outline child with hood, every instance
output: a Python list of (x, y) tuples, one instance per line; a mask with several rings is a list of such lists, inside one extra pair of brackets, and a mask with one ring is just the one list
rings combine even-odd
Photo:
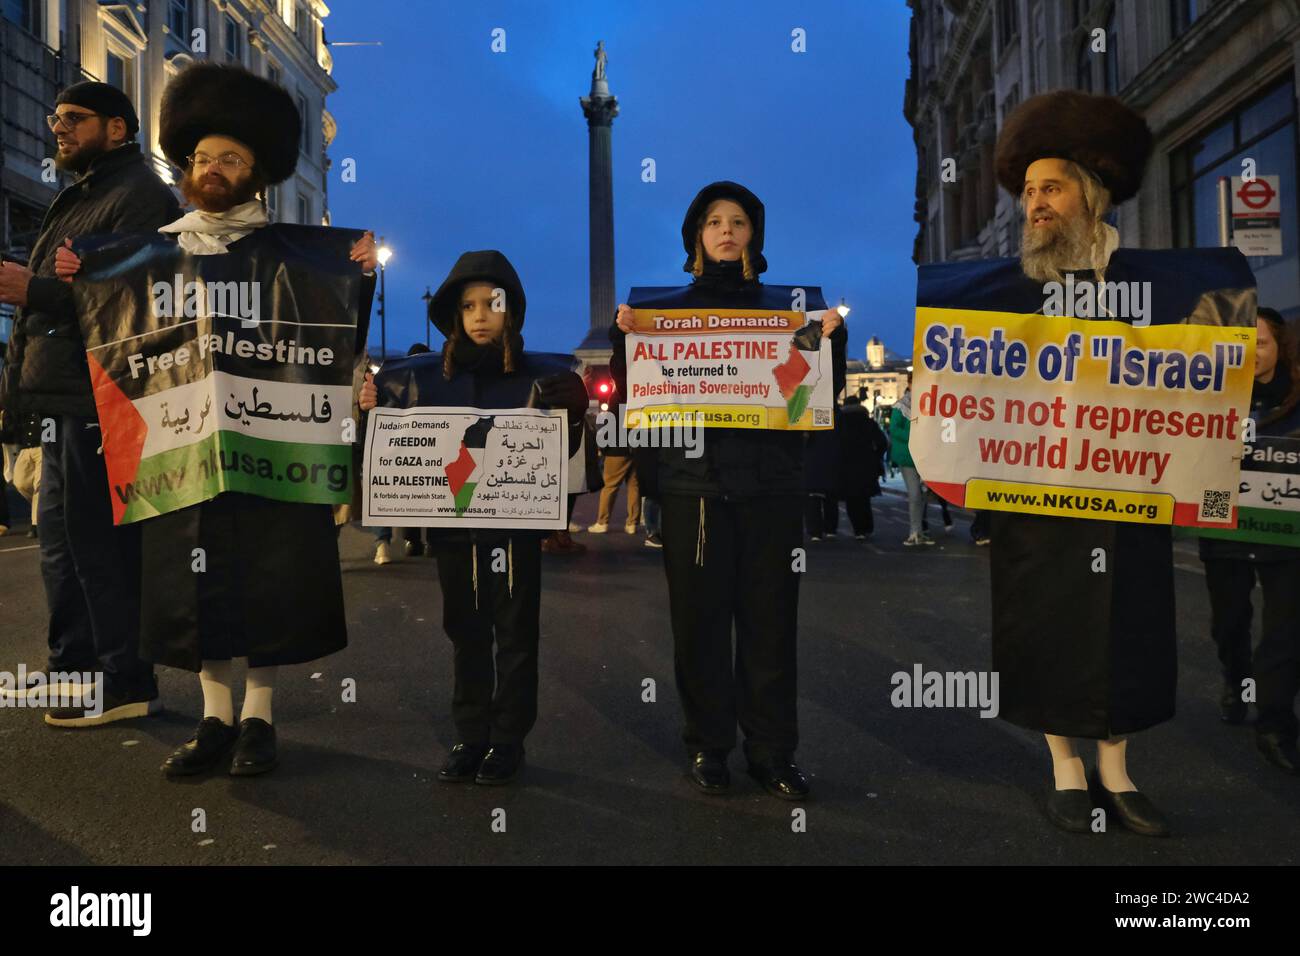
[[(438, 776), (445, 783), (509, 784), (524, 758), (523, 740), (536, 722), (540, 620), (542, 531), (430, 529), (443, 599), (443, 626), (454, 647), (452, 715), (458, 738)], [(390, 361), (361, 388), (360, 406), (365, 412), (379, 404), (388, 407), (560, 408), (567, 412), (571, 447), (576, 447), (589, 400), (583, 381), (570, 370), (568, 357), (524, 351), (522, 334), (526, 301), (516, 270), (501, 252), (490, 250), (463, 253), (430, 302), (427, 317), (447, 338), (442, 351)], [(508, 554), (506, 574), (492, 572), (492, 552), (499, 548)]]

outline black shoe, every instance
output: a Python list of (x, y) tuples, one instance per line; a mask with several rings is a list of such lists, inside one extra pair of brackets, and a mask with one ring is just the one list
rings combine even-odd
[(1300, 753), (1297, 749), (1295, 736), (1288, 737), (1276, 732), (1257, 732), (1256, 737), (1257, 748), (1269, 763), (1288, 773), (1300, 775)]
[(778, 758), (759, 763), (749, 762), (748, 767), (749, 774), (772, 795), (785, 800), (797, 801), (805, 799), (810, 795), (810, 787), (804, 774), (791, 760)]
[(451, 750), (446, 761), (438, 774), (438, 779), (443, 782), (454, 783), (473, 782), (488, 750), (488, 746), (458, 743)]
[(1236, 688), (1230, 684), (1225, 686), (1219, 701), (1222, 721), (1229, 724), (1240, 724), (1244, 722), (1247, 716), (1248, 706), (1242, 699), (1242, 690), (1239, 684)]
[(510, 783), (516, 776), (523, 762), (524, 750), (521, 744), (494, 744), (489, 748), (475, 777), (475, 783), (487, 785), (504, 785)]
[(1140, 791), (1113, 792), (1105, 788), (1098, 775), (1094, 774), (1091, 784), (1108, 816), (1117, 818), (1125, 828), (1139, 835), (1154, 837), (1167, 837), (1170, 833), (1168, 822), (1163, 813)]
[(278, 765), (275, 730), (271, 724), (259, 718), (249, 718), (242, 721), (239, 726), (239, 734), (230, 770), (231, 776), (250, 776), (262, 774), (272, 770)]
[(234, 727), (226, 724), (217, 717), (206, 717), (201, 720), (195, 733), (189, 740), (174, 751), (164, 762), (161, 769), (167, 777), (178, 777), (199, 774), (214, 767), (234, 743), (239, 734)]
[(1058, 790), (1053, 787), (1048, 790), (1045, 808), (1046, 815), (1051, 823), (1063, 830), (1074, 833), (1090, 833), (1093, 806), (1089, 791), (1077, 789)]
[(701, 751), (693, 755), (689, 775), (695, 786), (703, 792), (713, 794), (724, 793), (729, 789), (731, 781), (730, 773), (727, 764), (727, 753), (723, 751)]
[[(47, 725), (66, 728), (82, 728), (98, 726), (122, 720), (147, 716), (158, 713), (162, 708), (156, 687), (149, 691), (123, 695), (110, 691), (104, 691), (101, 699), (95, 702), (98, 713), (81, 706), (73, 706), (53, 709), (44, 715), (44, 721)], [(81, 703), (87, 703), (84, 695)]]

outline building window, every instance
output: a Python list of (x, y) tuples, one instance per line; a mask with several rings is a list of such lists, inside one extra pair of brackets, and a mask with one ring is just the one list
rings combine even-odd
[(1076, 66), (1076, 88), (1081, 91), (1091, 93), (1093, 88), (1092, 81), (1092, 62), (1090, 46), (1090, 39), (1085, 37), (1079, 48)]
[(297, 103), (300, 116), (300, 150), (305, 155), (311, 155), (310, 129), (308, 103), (305, 97), (300, 92), (297, 96)]
[(17, 24), (32, 34), (40, 35), (42, 31), (40, 0), (0, 0), (4, 19)]
[(1173, 36), (1177, 37), (1187, 30), (1197, 18), (1201, 12), (1200, 8), (1204, 6), (1204, 0), (1170, 0), (1170, 16)]
[(1171, 166), (1174, 246), (1182, 247), (1219, 245), (1219, 178), (1242, 175), (1242, 160), (1247, 157), (1255, 159), (1257, 176), (1278, 176), (1281, 200), (1282, 256), (1247, 257), (1256, 279), (1259, 304), (1276, 308), (1290, 318), (1300, 314), (1300, 217), (1297, 193), (1300, 183), (1297, 173), (1297, 125), (1294, 80), (1289, 77), (1212, 126), (1170, 156)]
[(1119, 91), (1120, 36), (1117, 27), (1117, 4), (1113, 4), (1108, 16), (1105, 28), (1106, 44), (1106, 51), (1104, 55), (1104, 92), (1110, 95), (1116, 95)]
[(189, 24), (189, 0), (169, 0), (167, 15), (167, 24), (170, 32), (183, 42), (188, 42), (190, 29)]
[(1018, 28), (1018, 0), (999, 0), (997, 7), (997, 24), (1000, 52), (1005, 51), (1016, 39)]
[(240, 24), (227, 13), (224, 17), (225, 43), (225, 50), (227, 58), (230, 62), (242, 63), (243, 55), (243, 48)]
[(1030, 16), (1032, 33), (1033, 55), (1031, 62), (1031, 93), (1048, 87), (1046, 53), (1047, 48), (1044, 6), (1042, 0), (1038, 1), (1032, 9)]
[(309, 197), (299, 195), (298, 200), (298, 222), (305, 225), (311, 223), (311, 209)]
[(109, 52), (106, 56), (106, 63), (105, 76), (106, 82), (124, 92), (134, 105), (136, 100), (134, 84), (134, 59)]
[(298, 38), (308, 50), (314, 52), (313, 33), (313, 25), (311, 16), (307, 5), (303, 3), (297, 3), (295, 11), (295, 32)]

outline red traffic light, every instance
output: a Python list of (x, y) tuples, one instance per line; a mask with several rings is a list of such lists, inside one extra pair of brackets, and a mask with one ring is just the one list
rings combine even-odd
[(606, 382), (601, 382), (598, 387), (598, 391), (602, 396), (609, 394), (611, 388), (610, 383)]

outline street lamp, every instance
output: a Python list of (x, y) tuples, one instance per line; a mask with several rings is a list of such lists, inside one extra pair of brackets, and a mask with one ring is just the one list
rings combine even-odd
[(836, 309), (842, 319), (847, 317), (851, 309), (846, 305), (843, 297), (841, 297), (841, 301), (839, 305)]
[(430, 331), (431, 322), (428, 317), (428, 311), (433, 299), (429, 286), (426, 286), (426, 292), (421, 298), (425, 303), (426, 319), (425, 323), (426, 335), (426, 346), (431, 348)]
[(385, 300), (385, 267), (392, 255), (392, 249), (385, 244), (382, 235), (377, 253), (380, 270), (380, 281), (379, 308), (381, 324), (381, 364), (386, 358), (386, 323)]

